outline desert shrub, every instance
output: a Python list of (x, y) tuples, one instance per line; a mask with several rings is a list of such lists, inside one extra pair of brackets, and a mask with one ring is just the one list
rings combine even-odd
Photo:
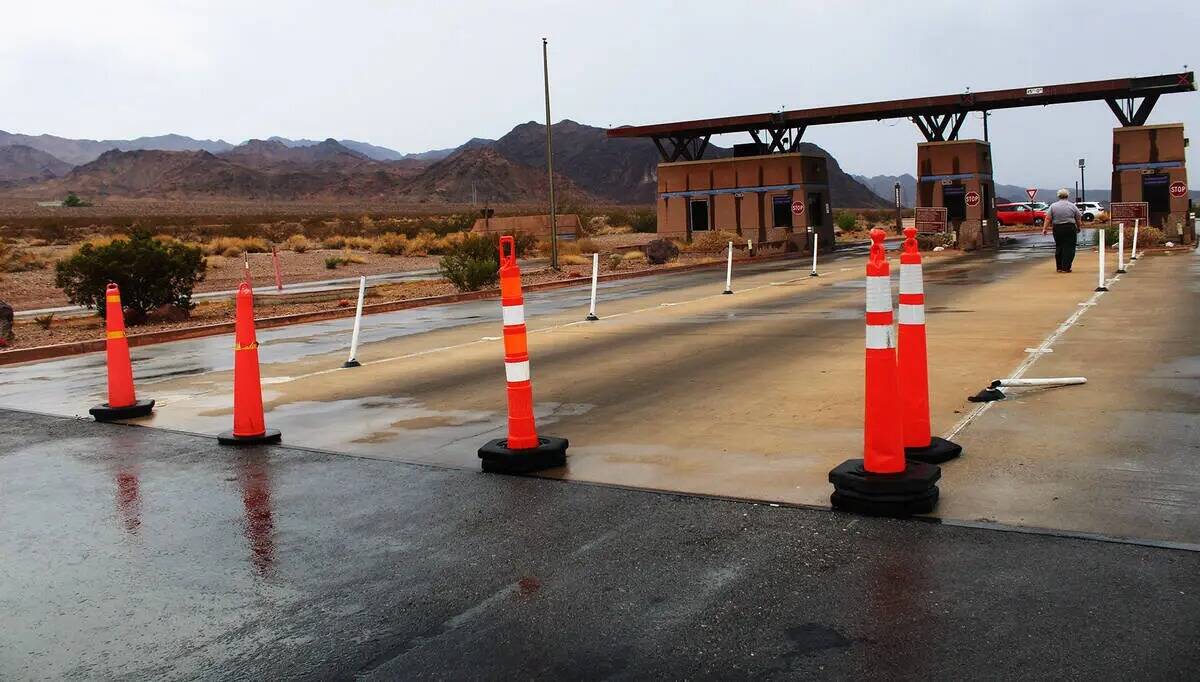
[(43, 314), (34, 318), (36, 324), (43, 330), (48, 330), (52, 326), (54, 318), (54, 313)]
[(92, 205), (91, 203), (83, 200), (73, 192), (69, 192), (66, 198), (62, 202), (62, 206), (67, 207), (87, 207)]
[(657, 232), (657, 218), (656, 209), (650, 208), (641, 208), (629, 212), (628, 217), (629, 225), (635, 231), (639, 233), (652, 233)]
[(353, 250), (370, 251), (374, 248), (375, 241), (370, 238), (362, 236), (347, 236), (344, 247)]
[(8, 243), (0, 238), (0, 272), (19, 272), (43, 269), (49, 264), (47, 259), (31, 251)]
[(622, 262), (622, 258), (621, 254), (617, 253), (611, 253), (608, 257), (607, 262), (609, 269), (613, 270), (618, 269)]
[(499, 265), (498, 238), (494, 235), (469, 234), (460, 242), (454, 245), (439, 261), (439, 269), (442, 275), (452, 283), (459, 291), (474, 291), (493, 284), (497, 281)]
[(346, 237), (339, 234), (334, 234), (321, 238), (321, 244), (323, 249), (343, 249), (346, 245)]
[(107, 284), (112, 281), (120, 287), (123, 305), (143, 316), (158, 306), (170, 304), (190, 310), (193, 287), (204, 278), (205, 265), (201, 248), (177, 242), (164, 243), (154, 240), (146, 230), (135, 230), (129, 239), (119, 239), (102, 246), (84, 244), (76, 253), (56, 263), (56, 285), (62, 289), (71, 303), (96, 308), (103, 318), (105, 312), (104, 297)]
[(834, 216), (834, 223), (841, 231), (852, 231), (856, 229), (857, 225), (857, 218), (854, 213), (847, 211), (837, 211)]
[(939, 232), (934, 233), (918, 233), (916, 237), (918, 245), (918, 249), (922, 251), (929, 251), (938, 246), (949, 247), (953, 245), (954, 241), (954, 237), (953, 233)]
[(428, 255), (431, 249), (435, 248), (439, 240), (438, 235), (431, 231), (422, 231), (407, 241), (407, 245), (405, 251), (406, 255), (419, 256)]
[(227, 257), (235, 257), (244, 253), (264, 253), (270, 251), (270, 247), (264, 239), (256, 237), (217, 237), (205, 244), (203, 250), (206, 255), (221, 255)]
[(68, 243), (70, 236), (70, 229), (67, 225), (56, 222), (38, 225), (33, 232), (37, 237), (49, 243), (60, 244)]
[(567, 254), (563, 255), (560, 255), (560, 265), (590, 265), (592, 260), (590, 257), (585, 256), (578, 254)]
[(405, 235), (394, 232), (387, 232), (377, 237), (373, 246), (373, 251), (380, 254), (397, 256), (405, 254), (408, 248), (408, 240)]
[(622, 254), (622, 261), (628, 263), (643, 263), (647, 262), (646, 254), (640, 251), (632, 251)]
[[(1138, 246), (1139, 250), (1147, 247), (1164, 245), (1166, 239), (1165, 233), (1161, 229), (1151, 226), (1146, 226), (1138, 228)], [(1119, 227), (1115, 225), (1110, 225), (1104, 229), (1105, 241), (1106, 246), (1116, 246), (1118, 242), (1118, 233)], [(1125, 241), (1127, 249), (1132, 249), (1133, 229), (1132, 225), (1125, 225)]]
[(591, 233), (597, 236), (620, 234), (630, 234), (635, 232), (634, 228), (628, 225), (616, 226), (606, 224), (598, 227), (593, 230)]
[(315, 247), (314, 243), (305, 236), (301, 234), (291, 234), (283, 243), (283, 248), (297, 253), (303, 253)]
[(580, 253), (587, 254), (596, 253), (600, 251), (598, 244), (592, 240), (587, 238), (582, 238), (575, 242), (577, 245)]
[(645, 253), (649, 262), (653, 264), (664, 264), (677, 258), (680, 251), (676, 244), (671, 241), (659, 238), (646, 244)]
[(324, 258), (324, 263), (326, 268), (332, 270), (337, 268), (343, 264), (342, 259), (338, 256), (332, 256)]

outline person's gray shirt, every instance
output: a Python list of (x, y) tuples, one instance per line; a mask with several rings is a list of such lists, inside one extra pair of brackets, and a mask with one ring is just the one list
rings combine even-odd
[(1075, 204), (1065, 199), (1061, 199), (1051, 204), (1047, 211), (1049, 221), (1051, 225), (1064, 224), (1077, 224), (1077, 219), (1082, 218), (1082, 213)]

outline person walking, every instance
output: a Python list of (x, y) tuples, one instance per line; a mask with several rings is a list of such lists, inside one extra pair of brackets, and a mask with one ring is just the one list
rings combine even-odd
[(1057, 191), (1057, 200), (1047, 210), (1047, 216), (1041, 233), (1045, 235), (1052, 229), (1055, 245), (1055, 256), (1057, 273), (1070, 273), (1076, 253), (1077, 239), (1082, 227), (1082, 213), (1075, 204), (1068, 200), (1069, 192), (1065, 188)]

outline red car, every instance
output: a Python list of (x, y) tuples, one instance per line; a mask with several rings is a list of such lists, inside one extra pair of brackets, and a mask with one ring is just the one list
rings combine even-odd
[(1040, 227), (1045, 223), (1046, 213), (1040, 207), (1045, 205), (1035, 205), (1028, 203), (1009, 203), (1007, 204), (997, 204), (996, 209), (997, 219), (1001, 226), (1018, 225), (1025, 225), (1029, 224)]

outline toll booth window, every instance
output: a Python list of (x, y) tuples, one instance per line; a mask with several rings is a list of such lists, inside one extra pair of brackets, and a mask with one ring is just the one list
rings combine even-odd
[(693, 232), (700, 231), (706, 231), (710, 229), (709, 224), (709, 216), (708, 201), (703, 199), (693, 199), (689, 201), (689, 206), (691, 229)]
[(773, 218), (773, 227), (778, 228), (788, 228), (792, 227), (791, 199), (787, 196), (776, 196), (772, 198)]

